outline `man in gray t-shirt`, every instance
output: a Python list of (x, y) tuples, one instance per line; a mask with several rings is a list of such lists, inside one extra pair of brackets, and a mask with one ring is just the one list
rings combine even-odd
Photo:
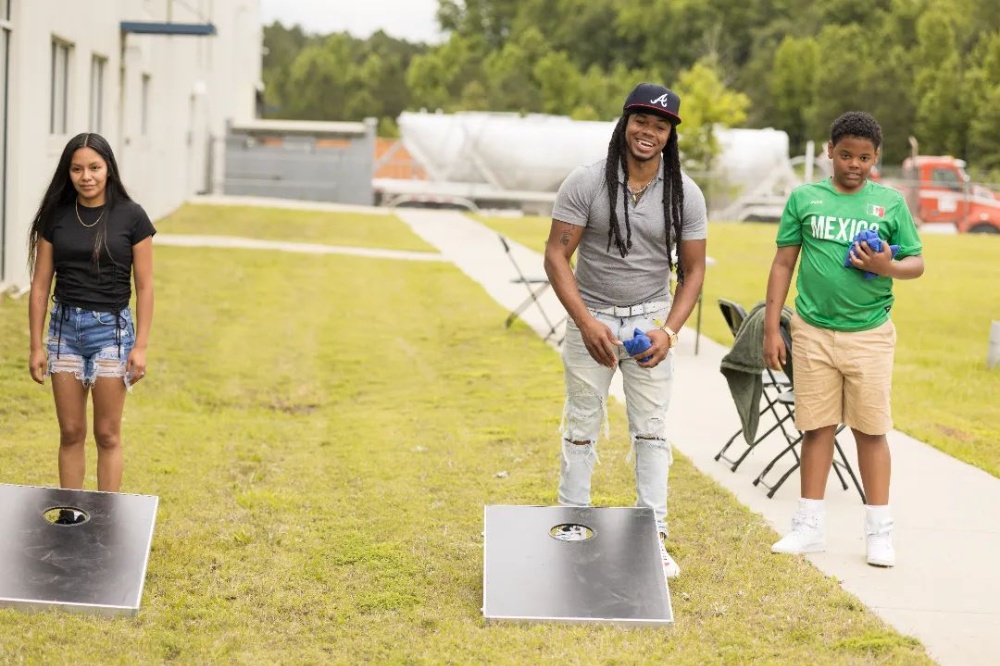
[[(707, 224), (705, 200), (699, 188), (680, 168), (676, 129), (680, 121), (678, 95), (661, 85), (641, 83), (629, 94), (609, 144), (607, 159), (574, 170), (559, 189), (545, 252), (545, 269), (553, 288), (569, 315), (563, 353), (567, 397), (563, 418), (561, 471), (558, 498), (563, 505), (589, 506), (592, 469), (597, 459), (596, 443), (606, 412), (607, 391), (617, 366), (622, 370), (630, 432), (635, 455), (637, 504), (652, 508), (660, 531), (664, 571), (669, 578), (679, 574), (679, 568), (665, 549), (668, 472), (672, 457), (666, 434), (666, 419), (673, 374), (673, 353), (678, 333), (696, 304), (704, 279)], [(670, 271), (677, 270), (678, 286), (674, 298), (670, 294)], [(569, 260), (575, 252), (578, 256), (575, 276)]]

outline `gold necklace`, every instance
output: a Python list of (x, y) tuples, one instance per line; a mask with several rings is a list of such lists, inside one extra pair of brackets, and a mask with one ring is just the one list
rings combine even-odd
[(645, 184), (637, 190), (633, 190), (629, 186), (629, 191), (631, 195), (633, 201), (633, 205), (637, 204), (637, 201), (646, 190), (649, 186), (656, 178), (658, 174), (656, 174)]
[(103, 216), (104, 212), (103, 206), (101, 212), (97, 219), (93, 223), (89, 224), (84, 223), (80, 215), (79, 209), (78, 199), (75, 204), (76, 215), (80, 224), (86, 228), (91, 228), (95, 226), (99, 223)]

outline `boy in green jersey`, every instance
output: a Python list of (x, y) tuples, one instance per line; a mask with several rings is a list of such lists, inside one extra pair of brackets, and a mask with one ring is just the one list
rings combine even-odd
[[(856, 441), (859, 467), (867, 501), (865, 523), (867, 562), (874, 566), (894, 566), (893, 523), (888, 504), (891, 461), (886, 434), (892, 426), (890, 407), (891, 378), (896, 335), (889, 313), (893, 303), (892, 280), (918, 278), (924, 271), (921, 242), (901, 193), (867, 179), (879, 153), (883, 133), (875, 118), (864, 112), (847, 112), (833, 122), (828, 149), (833, 168), (832, 178), (795, 188), (786, 205), (777, 232), (777, 249), (767, 284), (764, 345), (764, 359), (768, 366), (778, 370), (785, 361), (785, 344), (780, 333), (780, 315), (800, 253), (795, 311), (791, 325), (796, 427), (803, 432), (800, 475), (802, 496), (789, 533), (772, 547), (773, 552), (798, 554), (825, 550), (823, 498), (833, 458), (835, 430), (842, 423), (851, 428)], [(854, 241), (862, 231), (868, 240)]]

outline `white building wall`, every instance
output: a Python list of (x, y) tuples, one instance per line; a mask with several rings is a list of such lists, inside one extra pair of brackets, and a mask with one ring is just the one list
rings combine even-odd
[[(6, 216), (0, 288), (22, 288), (27, 285), (26, 244), (31, 221), (65, 144), (77, 133), (94, 130), (90, 125), (92, 59), (95, 54), (105, 58), (102, 133), (112, 145), (127, 189), (155, 220), (173, 211), (194, 193), (220, 189), (226, 124), (254, 119), (256, 92), (260, 82), (262, 37), (259, 16), (259, 0), (105, 0), (83, 3), (60, 0), (8, 0), (11, 4), (11, 42), (7, 96), (7, 137), (6, 196), (0, 203)], [(70, 44), (67, 132), (53, 135), (50, 131), (53, 38)], [(218, 34), (210, 37), (124, 34), (119, 29), (122, 22), (213, 23)]]

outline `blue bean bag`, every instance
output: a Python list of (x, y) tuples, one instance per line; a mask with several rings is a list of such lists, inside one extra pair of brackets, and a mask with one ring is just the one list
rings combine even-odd
[[(878, 253), (882, 251), (882, 242), (877, 233), (871, 230), (862, 230), (856, 235), (848, 249), (844, 262), (845, 267), (853, 268), (850, 258), (851, 249), (857, 253), (860, 251), (855, 248), (863, 241), (867, 242), (870, 249), (874, 252)], [(865, 271), (865, 279), (869, 280), (879, 276), (869, 271)], [(894, 258), (899, 249), (899, 245), (890, 245), (890, 249)]]
[[(635, 327), (633, 339), (628, 340), (624, 340), (623, 343), (630, 356), (634, 356), (635, 354), (648, 350), (652, 345), (651, 340), (645, 335), (641, 329)], [(639, 359), (644, 362), (649, 360), (652, 357), (650, 356)]]

